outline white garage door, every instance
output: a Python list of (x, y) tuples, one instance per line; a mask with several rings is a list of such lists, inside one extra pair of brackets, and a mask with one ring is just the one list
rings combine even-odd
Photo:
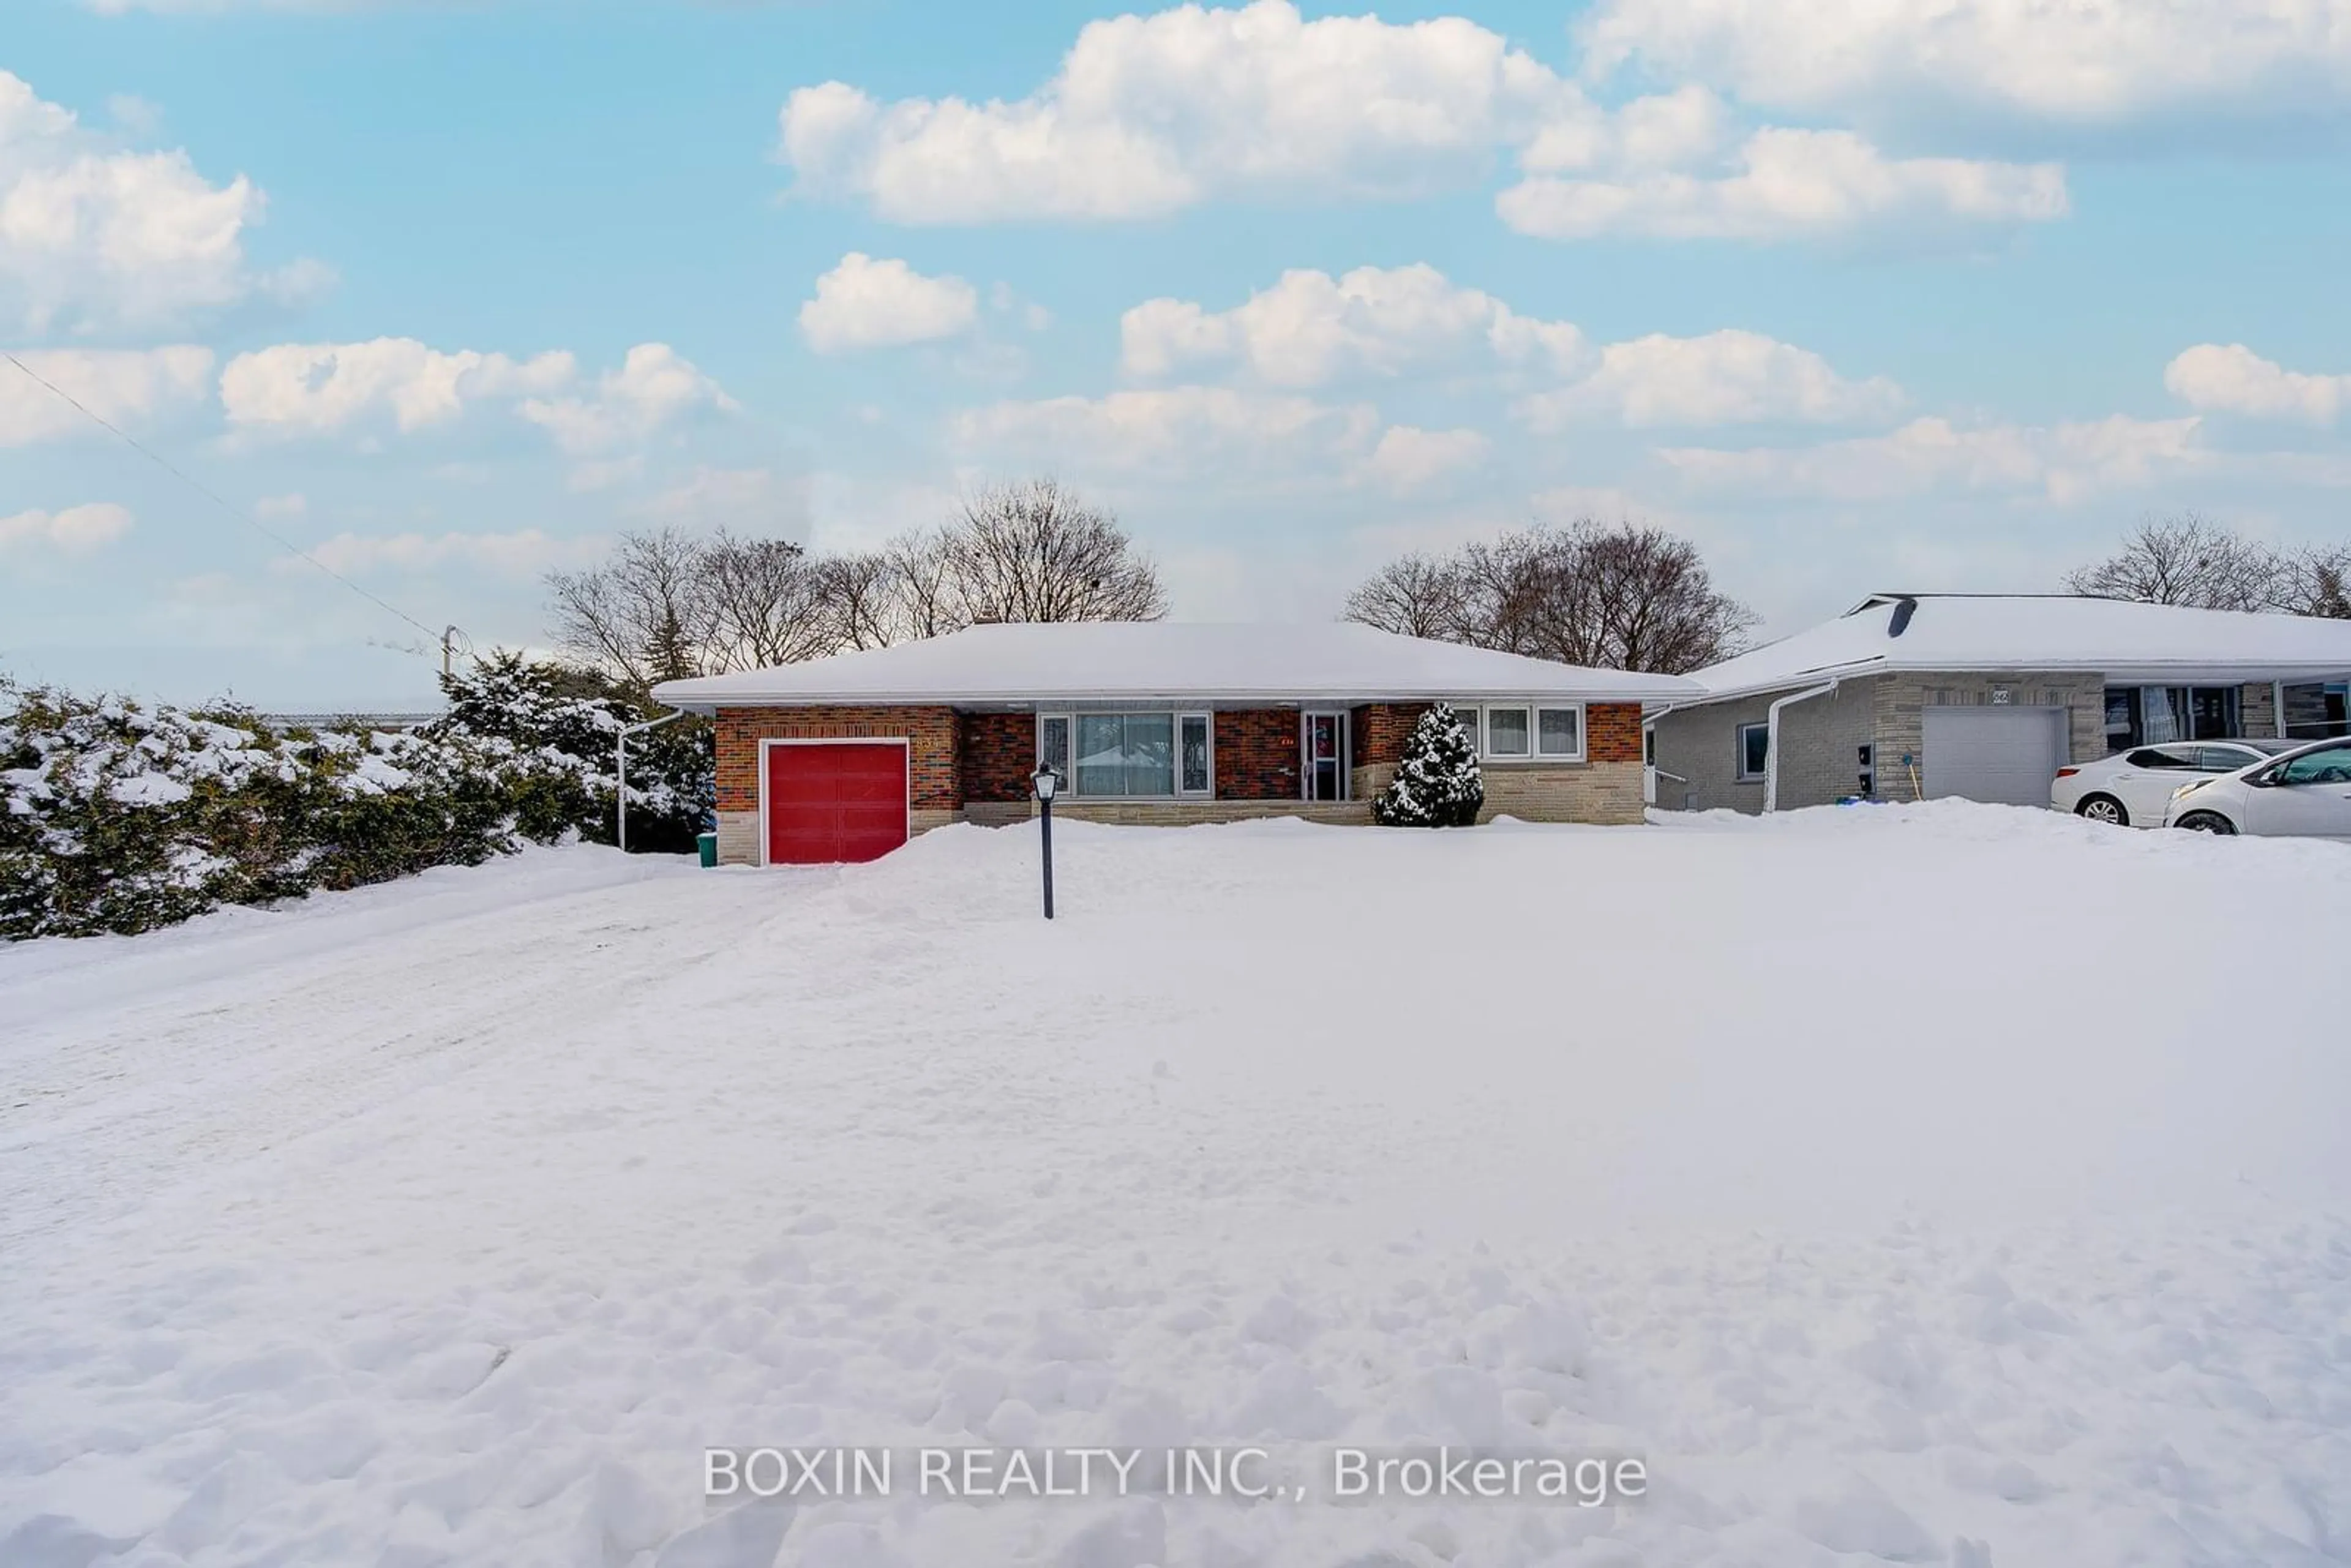
[(2047, 807), (2053, 779), (2065, 759), (2065, 710), (2057, 707), (2024, 706), (1929, 707), (1923, 714), (1925, 794), (1929, 798), (1956, 797), (1995, 803)]

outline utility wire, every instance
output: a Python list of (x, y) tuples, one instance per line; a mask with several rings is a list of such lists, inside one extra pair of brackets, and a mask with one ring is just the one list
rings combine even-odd
[(14, 352), (0, 349), (0, 356), (94, 423), (107, 430), (141, 455), (276, 544), (439, 643), (444, 636), (388, 601), (339, 572), (188, 475), (35, 371)]

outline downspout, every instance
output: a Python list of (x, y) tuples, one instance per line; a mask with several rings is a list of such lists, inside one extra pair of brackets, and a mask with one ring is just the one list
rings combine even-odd
[(2288, 731), (2284, 696), (2285, 683), (2282, 679), (2273, 682), (2273, 718), (2274, 737), (2282, 739), (2288, 738)]
[(1823, 684), (1781, 697), (1771, 704), (1767, 715), (1767, 751), (1763, 812), (1770, 813), (1776, 811), (1779, 777), (1781, 717), (1782, 709), (1793, 704), (1835, 692), (1841, 684), (1842, 676)]
[(622, 726), (616, 740), (617, 809), (616, 833), (617, 848), (626, 852), (626, 762), (627, 742), (631, 735), (645, 732), (687, 716), (684, 710), (674, 710), (662, 716), (637, 724)]

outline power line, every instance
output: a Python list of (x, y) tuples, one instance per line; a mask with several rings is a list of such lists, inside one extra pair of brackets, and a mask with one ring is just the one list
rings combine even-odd
[(11, 350), (0, 350), (11, 364), (94, 423), (108, 431), (147, 459), (266, 538), (380, 608), (440, 643), (445, 636), (339, 572), (188, 475), (35, 371)]

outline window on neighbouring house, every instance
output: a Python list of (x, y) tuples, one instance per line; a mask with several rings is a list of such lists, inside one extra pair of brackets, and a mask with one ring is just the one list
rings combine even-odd
[(1770, 727), (1768, 722), (1741, 725), (1738, 729), (1738, 778), (1741, 779), (1759, 779), (1764, 777), (1769, 760)]
[(1456, 703), (1448, 705), (1467, 735), (1473, 753), (1482, 754), (1483, 747), (1479, 711), (1474, 705)]
[(1159, 714), (1085, 714), (1077, 716), (1074, 727), (1074, 791), (1078, 796), (1166, 797), (1176, 793), (1175, 716)]
[(1495, 758), (1523, 758), (1530, 755), (1530, 710), (1523, 707), (1488, 707), (1485, 712), (1487, 754)]
[(1211, 792), (1211, 721), (1208, 714), (1188, 714), (1181, 716), (1179, 723), (1179, 772), (1178, 788), (1180, 793), (1204, 795)]
[(2189, 691), (2189, 711), (2190, 731), (2182, 738), (2207, 739), (2231, 738), (2240, 734), (2241, 689), (2233, 686), (2193, 688)]
[(1536, 737), (1536, 755), (1548, 758), (1576, 758), (1583, 754), (1583, 712), (1578, 706), (1541, 708), (1537, 710)]

